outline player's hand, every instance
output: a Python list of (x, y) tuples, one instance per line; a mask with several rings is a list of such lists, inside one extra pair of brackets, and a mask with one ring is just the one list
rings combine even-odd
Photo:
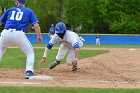
[(37, 40), (38, 38), (38, 43), (41, 43), (42, 41), (42, 36), (40, 35), (38, 35)]
[(39, 63), (40, 64), (44, 64), (46, 62), (46, 58), (44, 57), (43, 56)]
[(77, 58), (73, 58), (72, 62), (72, 66), (73, 65), (77, 64), (78, 60)]

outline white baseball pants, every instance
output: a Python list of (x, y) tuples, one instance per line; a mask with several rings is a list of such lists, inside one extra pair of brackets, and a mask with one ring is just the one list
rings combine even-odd
[(0, 43), (0, 59), (1, 61), (2, 57), (8, 46), (13, 45), (15, 45), (19, 47), (25, 54), (27, 58), (26, 63), (26, 71), (29, 70), (34, 72), (34, 59), (35, 61), (34, 56), (34, 51), (30, 42), (26, 36), (24, 32), (20, 31), (16, 31), (15, 29), (11, 29), (7, 30), (5, 29), (1, 32)]
[(67, 52), (68, 54), (66, 60), (67, 65), (68, 64), (72, 64), (73, 57), (74, 59), (75, 57), (75, 50), (74, 49), (69, 47), (70, 46), (66, 46), (62, 44), (61, 44), (57, 55), (56, 58), (57, 61), (61, 61), (63, 58), (64, 60), (64, 58)]

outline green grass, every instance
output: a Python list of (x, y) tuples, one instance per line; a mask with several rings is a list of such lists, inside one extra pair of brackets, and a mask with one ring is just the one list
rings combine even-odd
[(140, 93), (140, 89), (110, 89), (112, 88), (108, 89), (110, 88), (105, 89), (89, 88), (66, 88), (60, 87), (62, 88), (58, 87), (0, 87), (0, 93)]
[[(18, 48), (8, 48), (3, 56), (3, 57), (0, 63), (0, 68), (25, 68), (26, 58), (26, 57), (22, 51)], [(81, 50), (80, 53), (79, 59), (90, 57), (98, 55), (104, 53), (108, 52), (104, 50)], [(55, 56), (56, 58), (57, 52), (59, 50), (55, 49), (52, 49), (50, 52), (48, 57), (46, 61), (48, 61), (44, 64), (40, 66), (43, 67), (48, 67), (48, 66), (51, 62), (55, 61)], [(39, 62), (42, 57), (44, 52), (44, 48), (36, 48), (35, 51), (35, 68), (38, 68), (39, 66), (38, 62)], [(65, 62), (65, 58), (62, 62), (63, 63)]]

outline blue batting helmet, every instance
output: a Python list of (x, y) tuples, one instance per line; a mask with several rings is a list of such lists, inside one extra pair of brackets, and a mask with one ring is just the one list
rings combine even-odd
[(64, 33), (66, 30), (66, 25), (62, 22), (60, 22), (56, 24), (55, 29), (55, 33)]
[(18, 2), (25, 3), (27, 1), (25, 0), (17, 0)]

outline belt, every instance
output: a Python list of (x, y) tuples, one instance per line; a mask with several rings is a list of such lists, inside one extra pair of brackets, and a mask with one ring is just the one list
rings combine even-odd
[(9, 28), (5, 28), (3, 29), (8, 30), (19, 31), (24, 31), (21, 29), (17, 29)]

